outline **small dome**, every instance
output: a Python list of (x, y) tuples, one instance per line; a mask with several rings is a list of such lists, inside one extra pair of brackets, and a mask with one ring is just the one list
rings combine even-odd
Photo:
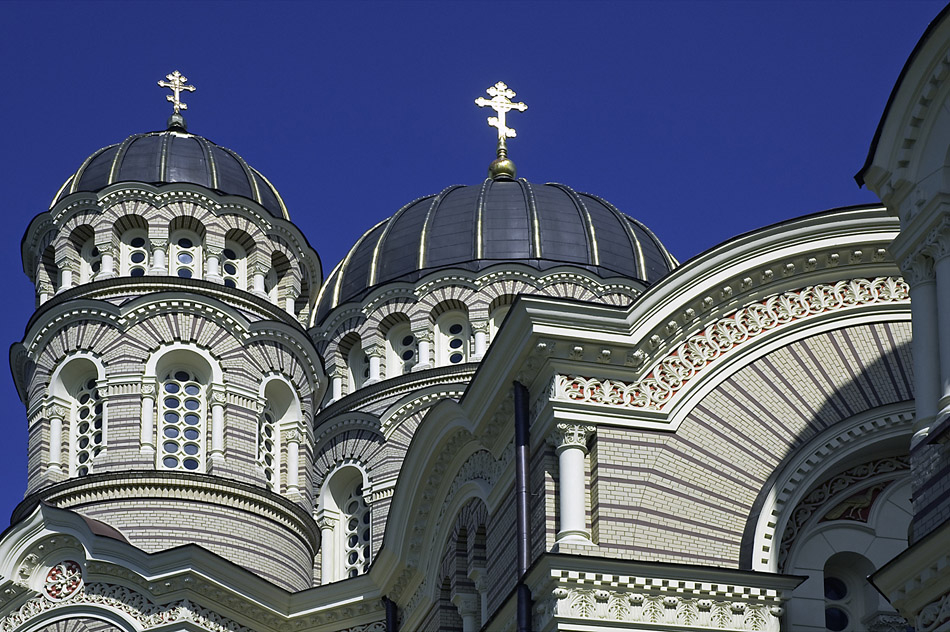
[(411, 203), (367, 232), (329, 276), (322, 289), (315, 315), (317, 323), (337, 305), (360, 298), (372, 288), (391, 281), (414, 281), (433, 270), (450, 267), (477, 271), (500, 262), (515, 261), (542, 270), (565, 264), (582, 267), (602, 277), (627, 276), (651, 284), (675, 267), (676, 261), (648, 228), (597, 196), (576, 192), (562, 184), (533, 185), (524, 180), (488, 179), (480, 186), (454, 186)]
[(229, 195), (238, 195), (255, 201), (276, 217), (290, 219), (280, 196), (268, 180), (233, 151), (219, 146), (204, 138), (177, 129), (132, 135), (123, 142), (106, 147), (92, 154), (66, 182), (53, 201), (54, 205), (68, 195), (78, 192), (96, 192), (116, 182), (142, 182), (156, 185), (174, 183), (192, 183)]

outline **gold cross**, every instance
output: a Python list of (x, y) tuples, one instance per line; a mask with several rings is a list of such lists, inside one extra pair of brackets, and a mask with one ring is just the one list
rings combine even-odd
[(187, 109), (187, 105), (181, 101), (180, 96), (181, 90), (192, 92), (196, 90), (195, 85), (185, 85), (188, 79), (176, 70), (166, 76), (167, 81), (158, 81), (159, 87), (165, 88), (169, 88), (173, 91), (173, 95), (166, 95), (166, 99), (173, 104), (175, 114), (179, 114), (181, 110)]
[(488, 117), (488, 124), (498, 129), (499, 144), (503, 146), (506, 138), (516, 138), (516, 131), (506, 125), (506, 113), (514, 109), (524, 113), (528, 106), (523, 102), (513, 103), (510, 99), (517, 95), (503, 82), (499, 82), (487, 89), (487, 93), (493, 97), (491, 100), (481, 97), (474, 100), (479, 107), (490, 107), (499, 115), (495, 117)]

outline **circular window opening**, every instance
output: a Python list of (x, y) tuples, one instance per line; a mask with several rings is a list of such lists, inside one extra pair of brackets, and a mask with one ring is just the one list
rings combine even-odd
[(836, 577), (827, 577), (824, 581), (824, 592), (827, 599), (834, 601), (839, 601), (845, 598), (848, 592), (847, 585), (840, 579)]
[(826, 622), (825, 624), (827, 629), (833, 632), (840, 632), (846, 629), (849, 622), (849, 618), (846, 612), (840, 608), (834, 607), (826, 609), (825, 614)]

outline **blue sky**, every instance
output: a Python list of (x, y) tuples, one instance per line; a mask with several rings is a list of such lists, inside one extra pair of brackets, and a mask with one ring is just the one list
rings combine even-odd
[[(170, 108), (156, 82), (177, 68), (199, 89), (185, 97), (189, 130), (235, 150), (271, 180), (329, 272), (364, 231), (411, 200), (451, 185), (480, 183), (493, 156), (496, 135), (472, 100), (503, 79), (530, 108), (508, 118), (519, 135), (508, 144), (521, 176), (533, 182), (556, 181), (604, 197), (648, 225), (681, 261), (733, 236), (776, 221), (839, 206), (877, 201), (854, 182), (891, 89), (909, 53), (943, 2), (905, 0), (898, 2), (323, 2), (5, 2), (0, 5), (0, 47), (4, 73), (2, 166), (5, 210), (0, 255), (8, 276), (0, 326), (8, 345), (19, 340), (33, 309), (33, 290), (21, 269), (19, 242), (31, 218), (44, 210), (65, 179), (92, 151), (136, 133), (164, 128)], [(25, 489), (26, 421), (10, 378), (0, 380), (0, 402), (4, 402), (5, 457), (0, 464), (0, 530)]]

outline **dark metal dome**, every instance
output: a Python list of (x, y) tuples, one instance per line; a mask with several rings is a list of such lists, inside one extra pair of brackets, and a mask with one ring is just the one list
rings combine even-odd
[(106, 147), (92, 154), (66, 182), (53, 201), (54, 205), (68, 195), (78, 192), (96, 192), (115, 182), (141, 182), (153, 184), (192, 183), (226, 194), (242, 196), (255, 201), (276, 217), (289, 219), (286, 208), (277, 191), (262, 174), (250, 166), (236, 152), (219, 146), (200, 136), (187, 133), (179, 128), (163, 131), (132, 135), (123, 142)]
[(524, 180), (488, 179), (480, 186), (451, 186), (439, 194), (418, 199), (368, 231), (329, 276), (318, 299), (314, 322), (318, 322), (337, 305), (360, 298), (372, 288), (391, 281), (413, 281), (438, 268), (479, 270), (501, 262), (514, 261), (542, 270), (565, 264), (582, 267), (602, 277), (628, 276), (651, 284), (671, 270), (677, 262), (648, 228), (597, 196), (576, 192), (562, 184), (533, 185)]

